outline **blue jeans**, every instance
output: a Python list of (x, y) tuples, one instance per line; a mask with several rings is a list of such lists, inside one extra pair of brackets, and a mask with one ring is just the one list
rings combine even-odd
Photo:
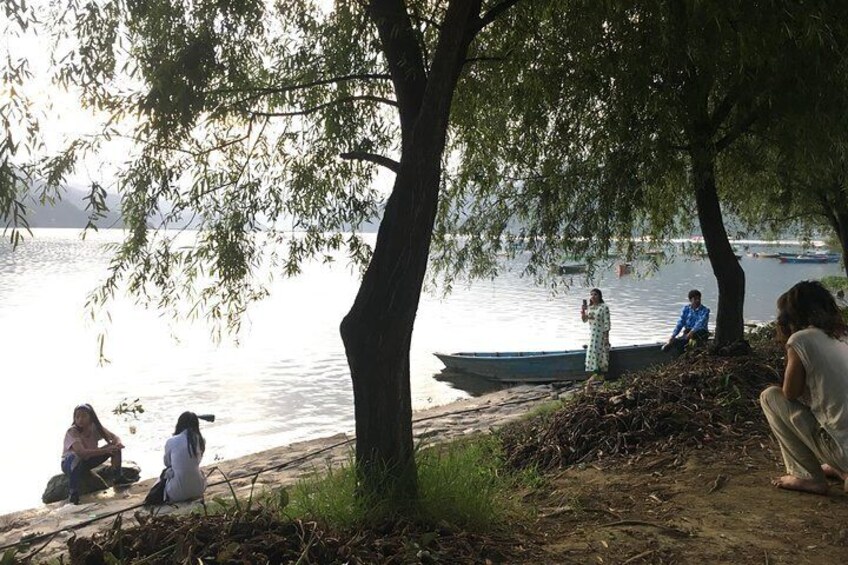
[[(76, 455), (72, 453), (62, 459), (61, 466), (62, 472), (69, 477), (69, 495), (79, 494), (79, 483), (81, 475), (90, 471), (111, 457), (107, 454), (96, 456), (86, 459), (81, 459)], [(74, 462), (78, 460), (80, 461), (74, 468)]]

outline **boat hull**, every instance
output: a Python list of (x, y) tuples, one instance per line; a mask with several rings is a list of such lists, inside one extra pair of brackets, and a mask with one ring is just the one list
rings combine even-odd
[(832, 261), (828, 257), (815, 257), (799, 256), (797, 257), (780, 257), (780, 262), (790, 264), (822, 264), (827, 263)]
[[(587, 375), (585, 369), (585, 349), (567, 351), (537, 352), (494, 352), (490, 353), (474, 352), (449, 354), (435, 353), (448, 370), (465, 372), (504, 382), (518, 382), (539, 383), (578, 380), (584, 379)], [(638, 370), (667, 362), (676, 356), (678, 350), (662, 351), (660, 343), (615, 347), (611, 349), (609, 375), (616, 376), (625, 372)]]

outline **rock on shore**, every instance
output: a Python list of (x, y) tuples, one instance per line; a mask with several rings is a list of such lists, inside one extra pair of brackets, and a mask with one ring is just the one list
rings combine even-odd
[[(80, 482), (80, 494), (87, 494), (106, 490), (114, 485), (115, 473), (111, 466), (103, 464), (95, 468), (90, 472), (83, 475)], [(46, 504), (63, 501), (69, 498), (69, 477), (63, 474), (59, 474), (52, 477), (48, 482), (42, 497), (42, 502)], [(139, 481), (140, 475), (140, 467), (130, 461), (121, 467), (121, 472), (123, 476), (133, 482)]]

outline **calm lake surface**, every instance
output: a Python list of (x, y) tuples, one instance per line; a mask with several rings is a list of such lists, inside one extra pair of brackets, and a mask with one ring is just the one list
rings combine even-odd
[[(216, 414), (215, 424), (201, 424), (207, 441), (206, 464), (289, 443), (353, 430), (352, 390), (338, 325), (352, 303), (360, 281), (348, 266), (308, 264), (299, 278), (275, 280), (270, 298), (250, 308), (238, 346), (228, 341), (216, 346), (205, 323), (174, 322), (170, 317), (136, 306), (131, 299), (120, 298), (109, 307), (113, 320), (104, 350), (112, 363), (98, 367), (97, 329), (86, 320), (84, 305), (89, 292), (103, 279), (110, 256), (103, 245), (123, 237), (119, 230), (92, 234), (83, 242), (76, 230), (34, 230), (34, 235), (13, 252), (6, 239), (0, 245), (0, 338), (3, 408), (0, 412), (4, 461), (0, 468), (0, 513), (36, 506), (47, 479), (58, 472), (62, 441), (76, 404), (91, 402), (106, 427), (119, 435), (127, 447), (124, 457), (141, 465), (144, 478), (157, 475), (161, 469), (162, 448), (182, 410)], [(587, 295), (586, 285), (575, 276), (571, 289), (555, 295), (512, 272), (491, 281), (479, 281), (468, 287), (458, 287), (446, 298), (437, 292), (423, 295), (413, 338), (411, 357), (413, 405), (419, 409), (467, 397), (470, 393), (433, 378), (443, 368), (431, 352), (481, 350), (549, 350), (581, 347), (589, 335), (579, 318), (580, 300)], [(690, 287), (702, 290), (704, 303), (715, 311), (716, 287), (708, 262), (678, 259), (652, 275), (617, 277), (611, 267), (598, 273), (593, 283), (602, 289), (612, 314), (611, 344), (622, 345), (664, 340), (671, 331)], [(784, 265), (773, 259), (743, 258), (747, 279), (746, 320), (761, 321), (773, 318), (775, 298), (797, 280), (844, 274), (839, 265)], [(139, 398), (146, 411), (135, 420), (110, 413), (121, 401)]]

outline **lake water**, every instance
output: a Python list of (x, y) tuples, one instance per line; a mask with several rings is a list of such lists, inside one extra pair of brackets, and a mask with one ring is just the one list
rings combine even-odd
[[(338, 326), (353, 300), (360, 281), (346, 265), (307, 264), (301, 277), (275, 280), (270, 298), (250, 308), (238, 346), (228, 342), (215, 346), (204, 323), (175, 322), (155, 311), (148, 311), (121, 297), (109, 307), (113, 320), (106, 342), (107, 366), (98, 366), (97, 329), (85, 321), (85, 297), (102, 280), (110, 257), (102, 246), (121, 237), (117, 230), (92, 234), (83, 242), (75, 230), (38, 230), (13, 253), (7, 241), (0, 243), (0, 340), (3, 408), (0, 412), (4, 464), (0, 466), (0, 513), (37, 506), (46, 480), (58, 471), (63, 435), (70, 423), (74, 405), (92, 402), (105, 426), (121, 436), (126, 445), (125, 458), (139, 463), (146, 478), (160, 472), (162, 448), (182, 410), (216, 414), (215, 424), (201, 424), (207, 443), (206, 463), (298, 441), (353, 430), (352, 390)], [(470, 393), (433, 378), (442, 368), (432, 351), (576, 349), (587, 341), (587, 328), (579, 319), (580, 300), (588, 293), (581, 281), (556, 296), (512, 272), (495, 279), (457, 288), (446, 299), (438, 293), (423, 295), (412, 342), (411, 361), (413, 403), (416, 410), (466, 397)], [(647, 277), (617, 277), (611, 268), (599, 272), (594, 284), (602, 288), (612, 314), (611, 343), (618, 346), (667, 339), (690, 288), (700, 288), (705, 305), (715, 308), (716, 287), (708, 262), (680, 259)], [(844, 274), (839, 265), (783, 265), (775, 260), (743, 258), (747, 279), (746, 320), (771, 320), (776, 296), (800, 279)], [(123, 400), (139, 398), (146, 411), (136, 419), (120, 417), (110, 411)]]

